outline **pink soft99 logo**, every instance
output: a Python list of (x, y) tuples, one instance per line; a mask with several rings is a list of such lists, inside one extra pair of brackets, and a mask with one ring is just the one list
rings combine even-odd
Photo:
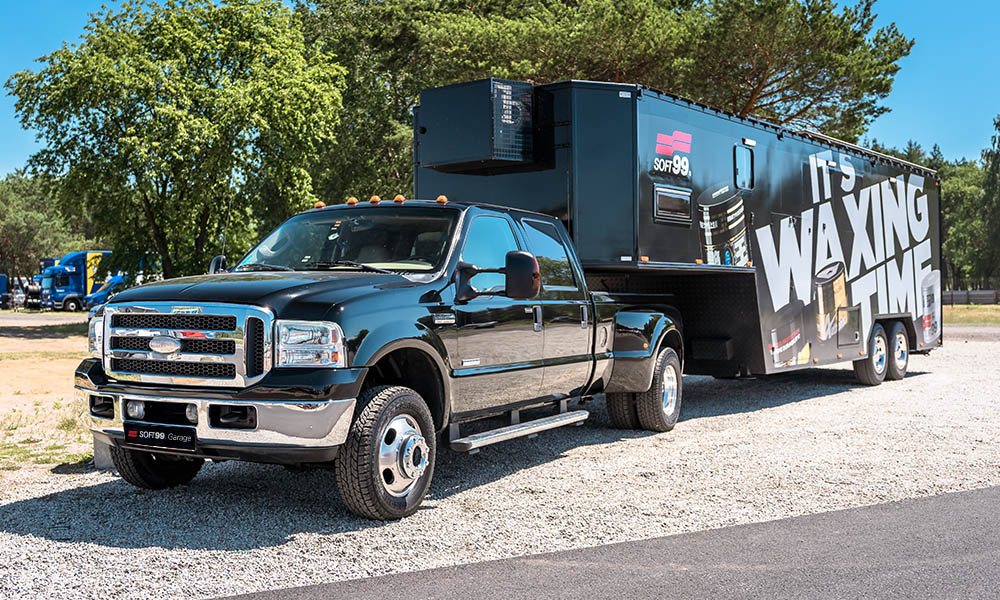
[(689, 154), (691, 150), (692, 134), (675, 130), (671, 135), (661, 133), (657, 134), (656, 145), (656, 154), (669, 157), (669, 159), (658, 156), (653, 160), (653, 171), (661, 174), (687, 177), (690, 173), (690, 159), (686, 156), (680, 156), (680, 153)]

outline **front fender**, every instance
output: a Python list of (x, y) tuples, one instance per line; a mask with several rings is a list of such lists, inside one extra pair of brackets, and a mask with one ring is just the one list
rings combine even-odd
[(390, 321), (365, 334), (360, 340), (353, 354), (351, 365), (355, 367), (372, 367), (382, 358), (394, 351), (402, 349), (412, 349), (421, 351), (433, 361), (440, 375), (443, 389), (443, 417), (445, 423), (450, 414), (452, 403), (451, 373), (448, 366), (448, 351), (442, 339), (433, 331), (420, 322)]
[(671, 338), (672, 345), (680, 343), (681, 336), (673, 320), (661, 312), (645, 311), (622, 311), (615, 316), (612, 374), (605, 388), (605, 392), (645, 392), (651, 388), (657, 354), (667, 339)]

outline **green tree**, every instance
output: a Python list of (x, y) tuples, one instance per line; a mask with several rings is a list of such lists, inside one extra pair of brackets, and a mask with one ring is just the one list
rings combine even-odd
[(83, 235), (68, 223), (60, 213), (58, 202), (49, 192), (49, 188), (37, 179), (26, 176), (22, 171), (5, 176), (0, 182), (0, 273), (16, 276), (29, 276), (37, 273), (39, 259), (44, 257), (61, 256), (69, 252), (84, 249), (88, 244)]
[(983, 167), (983, 203), (979, 209), (986, 224), (986, 245), (980, 246), (985, 261), (989, 263), (983, 267), (983, 276), (990, 277), (1000, 274), (1000, 227), (1000, 114), (993, 122), (995, 131), (989, 148), (983, 151), (982, 157)]
[(913, 44), (892, 25), (875, 30), (872, 0), (839, 10), (834, 0), (569, 0), (562, 2), (527, 2), (524, 10), (514, 15), (485, 14), (472, 9), (426, 16), (416, 29), (438, 55), (429, 69), (441, 83), (491, 76), (545, 82), (573, 77), (644, 84), (679, 94), (740, 115), (761, 117), (791, 127), (816, 129), (854, 142), (864, 132), (871, 120), (889, 110), (879, 103), (889, 94), (900, 59), (908, 54)]
[(224, 248), (240, 250), (256, 236), (256, 222), (273, 223), (315, 201), (309, 169), (323, 148), (332, 144), (340, 112), (343, 71), (320, 46), (306, 46), (298, 19), (278, 0), (167, 0), (161, 4), (145, 0), (134, 0), (92, 15), (80, 42), (40, 58), (41, 70), (18, 72), (7, 81), (6, 87), (16, 98), (16, 111), (24, 127), (36, 130), (45, 146), (28, 161), (33, 169), (61, 178), (63, 198), (82, 203), (114, 245), (113, 266), (132, 272), (150, 268), (150, 251), (158, 255), (165, 277), (204, 271), (208, 257)]

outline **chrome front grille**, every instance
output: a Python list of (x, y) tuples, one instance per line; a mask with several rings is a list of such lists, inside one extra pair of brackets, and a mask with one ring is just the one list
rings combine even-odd
[(208, 303), (195, 305), (158, 302), (130, 305), (106, 305), (104, 311), (104, 367), (110, 377), (121, 380), (182, 385), (245, 387), (258, 381), (271, 369), (273, 316), (267, 309), (251, 306)]

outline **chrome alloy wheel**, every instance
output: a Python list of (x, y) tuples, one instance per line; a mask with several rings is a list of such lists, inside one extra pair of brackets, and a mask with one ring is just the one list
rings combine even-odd
[(429, 449), (425, 439), (421, 434), (415, 419), (406, 413), (393, 418), (381, 432), (378, 463), (383, 487), (390, 495), (398, 497), (406, 495), (428, 467)]
[(883, 336), (877, 336), (874, 341), (873, 356), (873, 362), (875, 373), (881, 373), (885, 371), (887, 364), (887, 353), (886, 341)]
[(672, 415), (676, 408), (678, 393), (677, 387), (678, 379), (676, 371), (672, 366), (668, 365), (664, 371), (662, 379), (663, 383), (662, 394), (663, 392), (662, 404), (663, 412), (667, 415)]
[(899, 331), (896, 336), (894, 352), (894, 358), (897, 369), (901, 372), (906, 368), (908, 356), (908, 341), (905, 332)]

